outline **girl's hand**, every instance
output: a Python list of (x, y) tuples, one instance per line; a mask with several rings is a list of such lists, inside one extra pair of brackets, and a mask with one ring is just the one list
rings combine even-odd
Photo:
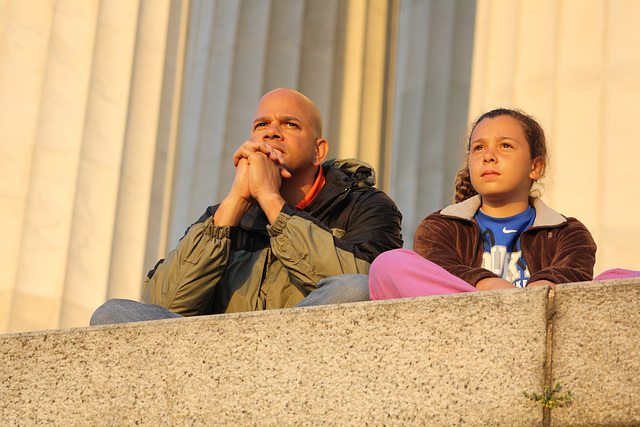
[(480, 290), (490, 290), (509, 289), (513, 289), (517, 287), (510, 282), (504, 279), (496, 277), (492, 277), (488, 278), (482, 279), (476, 283), (476, 288)]
[(551, 286), (552, 289), (555, 290), (555, 283), (547, 280), (538, 280), (534, 282), (528, 282), (526, 286), (527, 287), (546, 286)]

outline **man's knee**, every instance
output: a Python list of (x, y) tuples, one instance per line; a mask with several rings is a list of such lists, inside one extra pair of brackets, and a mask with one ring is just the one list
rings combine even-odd
[(326, 303), (333, 304), (337, 303), (369, 301), (368, 280), (368, 275), (360, 274), (345, 274), (339, 276), (329, 277), (322, 280), (318, 283), (318, 288), (327, 295), (327, 299)]
[(304, 299), (295, 306), (297, 307), (345, 303), (367, 301), (369, 300), (368, 283), (368, 276), (361, 274), (345, 274), (337, 276), (328, 277), (319, 281), (317, 285), (317, 289), (313, 291)]
[(170, 311), (158, 305), (143, 303), (131, 300), (123, 299), (110, 299), (97, 309), (94, 313), (90, 321), (90, 325), (98, 325), (122, 323), (178, 318), (184, 316)]
[(128, 300), (122, 299), (110, 299), (95, 310), (90, 320), (90, 326), (117, 323), (123, 323), (117, 320), (122, 317), (122, 306), (125, 305)]

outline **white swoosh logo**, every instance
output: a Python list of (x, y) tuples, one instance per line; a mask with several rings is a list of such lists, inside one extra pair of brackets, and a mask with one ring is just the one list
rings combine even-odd
[(518, 231), (519, 230), (510, 230), (505, 227), (507, 226), (504, 226), (502, 231), (506, 234), (510, 233), (514, 233)]

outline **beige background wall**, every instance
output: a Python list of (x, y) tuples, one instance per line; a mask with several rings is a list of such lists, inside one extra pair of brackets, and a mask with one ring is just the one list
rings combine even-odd
[(227, 191), (232, 175), (231, 153), (247, 138), (252, 111), (261, 94), (280, 85), (298, 88), (315, 100), (323, 114), (332, 156), (363, 158), (378, 168), (380, 185), (392, 195), (405, 215), (405, 245), (410, 247), (415, 225), (428, 213), (448, 203), (462, 139), (469, 120), (484, 110), (501, 105), (521, 107), (539, 118), (549, 133), (554, 163), (545, 198), (557, 210), (584, 220), (599, 243), (597, 271), (618, 266), (640, 270), (640, 223), (635, 217), (639, 203), (638, 144), (632, 140), (640, 112), (640, 29), (640, 3), (634, 0), (481, 1), (417, 0), (219, 0), (0, 0), (0, 271), (0, 333), (86, 325), (92, 310), (109, 297), (138, 298), (144, 273), (172, 246), (190, 223)]

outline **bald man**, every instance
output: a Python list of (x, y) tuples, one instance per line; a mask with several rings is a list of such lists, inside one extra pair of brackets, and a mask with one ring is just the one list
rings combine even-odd
[(253, 117), (250, 137), (234, 154), (235, 176), (231, 190), (220, 204), (209, 207), (201, 218), (189, 228), (177, 247), (149, 273), (142, 293), (145, 304), (124, 300), (110, 300), (94, 313), (90, 324), (115, 323), (173, 317), (260, 310), (322, 304), (368, 300), (368, 288), (349, 289), (344, 279), (332, 281), (331, 277), (353, 273), (368, 273), (370, 264), (377, 255), (387, 250), (402, 247), (401, 215), (392, 200), (374, 186), (373, 170), (369, 165), (353, 160), (325, 162), (329, 144), (322, 136), (322, 120), (318, 109), (310, 99), (296, 90), (281, 88), (267, 93), (260, 101)]

